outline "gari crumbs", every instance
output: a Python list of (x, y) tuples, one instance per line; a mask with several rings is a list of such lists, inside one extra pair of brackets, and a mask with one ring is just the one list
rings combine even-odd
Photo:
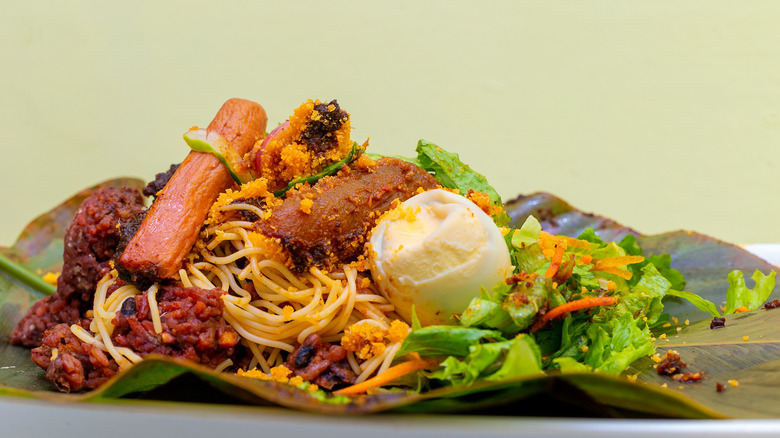
[(57, 272), (47, 272), (47, 273), (43, 275), (42, 279), (46, 282), (53, 285), (57, 286), (57, 280), (61, 273)]

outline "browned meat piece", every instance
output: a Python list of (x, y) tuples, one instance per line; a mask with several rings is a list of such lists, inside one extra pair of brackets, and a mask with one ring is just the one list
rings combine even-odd
[(32, 347), (40, 345), (43, 332), (59, 323), (74, 324), (91, 305), (98, 280), (109, 271), (109, 263), (119, 243), (119, 232), (117, 226), (122, 221), (129, 220), (143, 210), (143, 199), (136, 190), (128, 188), (100, 188), (82, 203), (66, 233), (64, 240), (63, 270), (58, 280), (56, 293), (35, 303), (28, 313), (17, 325), (11, 339), (12, 343)]
[(670, 350), (662, 357), (656, 368), (657, 373), (660, 375), (667, 375), (673, 380), (680, 382), (699, 382), (702, 380), (707, 378), (705, 372), (695, 372), (683, 371), (683, 369), (687, 367), (688, 364), (682, 361), (678, 353), (674, 350)]
[(780, 307), (780, 300), (776, 299), (774, 301), (768, 302), (764, 304), (764, 308), (768, 310), (775, 309)]
[(683, 362), (677, 352), (672, 350), (665, 354), (662, 358), (661, 362), (657, 365), (656, 370), (659, 375), (672, 375), (677, 373), (687, 366), (687, 363)]
[(710, 325), (710, 329), (716, 329), (725, 327), (725, 318), (723, 317), (714, 317), (711, 321)]
[(156, 197), (157, 193), (162, 190), (167, 183), (178, 168), (181, 164), (172, 164), (166, 172), (162, 172), (155, 175), (155, 180), (148, 183), (142, 192), (144, 196), (152, 196)]
[(96, 388), (118, 372), (118, 366), (116, 362), (99, 349), (90, 344), (83, 342), (72, 334), (69, 324), (61, 323), (46, 331), (42, 338), (42, 346), (32, 349), (32, 360), (46, 371), (46, 378), (54, 384), (61, 392), (75, 392), (84, 389)]
[(330, 389), (337, 385), (353, 384), (357, 377), (350, 367), (346, 359), (347, 352), (342, 346), (323, 343), (319, 335), (311, 333), (301, 345), (288, 356), (286, 366), (293, 371), (294, 375), (299, 376), (305, 381), (312, 382), (323, 388)]
[(338, 140), (334, 134), (349, 120), (349, 115), (343, 110), (339, 106), (335, 99), (328, 103), (319, 103), (314, 105), (314, 111), (318, 113), (320, 117), (312, 118), (311, 122), (307, 124), (301, 133), (299, 140), (302, 144), (306, 145), (308, 149), (318, 155), (338, 147)]
[(313, 186), (304, 185), (300, 188), (289, 191), (285, 200), (268, 219), (259, 223), (261, 231), (270, 237), (279, 238), (292, 257), (296, 269), (302, 270), (311, 265), (334, 266), (354, 259), (362, 253), (369, 233), (382, 213), (393, 207), (395, 200), (404, 201), (417, 193), (418, 188), (429, 189), (437, 187), (439, 183), (422, 168), (399, 159), (386, 157), (375, 162), (364, 156), (350, 166), (346, 166), (334, 176), (322, 178)]
[[(116, 327), (112, 335), (114, 346), (130, 348), (140, 355), (157, 354), (190, 360), (214, 368), (229, 357), (236, 363), (243, 363), (245, 352), (236, 348), (240, 339), (239, 334), (222, 319), (222, 290), (207, 290), (177, 286), (164, 286), (158, 293), (158, 307), (160, 311), (163, 331), (159, 335), (154, 331), (146, 293), (126, 299), (113, 322)], [(69, 324), (58, 324), (44, 333), (41, 346), (32, 350), (32, 360), (46, 370), (46, 377), (63, 392), (71, 392), (98, 387), (119, 370), (116, 361), (107, 354), (89, 344), (82, 342), (71, 333)], [(112, 288), (112, 292), (125, 283), (119, 281)], [(81, 326), (87, 328), (89, 324), (86, 320)]]
[[(161, 191), (157, 192), (157, 197), (140, 226), (127, 244), (118, 260), (122, 277), (144, 289), (158, 280), (176, 278), (185, 258), (195, 241), (211, 206), (221, 192), (236, 185), (227, 168), (211, 153), (191, 151)], [(265, 133), (267, 117), (264, 109), (257, 103), (241, 99), (229, 99), (219, 110), (206, 130), (221, 134), (230, 144), (237, 157), (242, 157)]]

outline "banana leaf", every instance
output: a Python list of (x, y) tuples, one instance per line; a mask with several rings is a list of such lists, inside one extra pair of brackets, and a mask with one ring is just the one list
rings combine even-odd
[[(0, 273), (0, 395), (37, 398), (46, 400), (89, 403), (105, 402), (125, 398), (275, 406), (336, 415), (372, 414), (381, 412), (458, 413), (503, 415), (694, 418), (761, 418), (780, 417), (780, 405), (773, 402), (780, 379), (780, 334), (774, 336), (773, 329), (780, 321), (780, 311), (756, 311), (728, 317), (725, 329), (710, 330), (709, 316), (682, 301), (667, 301), (668, 312), (690, 323), (668, 328), (668, 335), (656, 343), (660, 353), (674, 347), (690, 364), (689, 368), (708, 373), (705, 381), (681, 385), (655, 372), (651, 358), (639, 360), (625, 374), (638, 376), (635, 381), (622, 376), (595, 374), (557, 374), (436, 389), (425, 393), (390, 391), (353, 399), (324, 397), (287, 385), (222, 374), (188, 362), (158, 356), (150, 357), (116, 376), (99, 389), (78, 394), (59, 394), (30, 359), (29, 350), (7, 344), (16, 323), (41, 294), (4, 273)], [(700, 234), (680, 231), (647, 237), (608, 219), (579, 211), (552, 195), (542, 193), (515, 199), (506, 205), (514, 226), (520, 225), (530, 213), (535, 215), (549, 232), (574, 236), (590, 226), (604, 239), (614, 240), (633, 233), (647, 254), (670, 253), (673, 267), (685, 274), (689, 290), (718, 303), (724, 299), (727, 287), (726, 274), (733, 269), (770, 271), (773, 267), (736, 246)], [(0, 248), (1, 253), (36, 273), (60, 270), (64, 232), (81, 202), (94, 188), (82, 192), (29, 224), (12, 248)], [(144, 183), (136, 179), (111, 180), (100, 185), (127, 185), (138, 188)], [(726, 391), (716, 392), (715, 381), (726, 385)], [(729, 386), (728, 381), (739, 381), (739, 386)]]

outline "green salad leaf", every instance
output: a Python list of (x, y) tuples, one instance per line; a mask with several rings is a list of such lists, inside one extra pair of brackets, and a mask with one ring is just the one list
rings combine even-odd
[(441, 368), (429, 374), (430, 378), (451, 382), (455, 385), (469, 385), (480, 379), (495, 381), (520, 377), (537, 376), (542, 375), (541, 354), (537, 345), (530, 336), (521, 335), (510, 340), (470, 345), (467, 355), (461, 359), (449, 355), (441, 364)]
[[(420, 139), (416, 147), (417, 157), (412, 158), (400, 156), (391, 156), (399, 159), (410, 162), (430, 172), (443, 187), (458, 190), (462, 195), (466, 195), (470, 190), (487, 194), (493, 206), (504, 207), (501, 198), (497, 191), (490, 185), (485, 176), (475, 171), (461, 161), (457, 153), (450, 152), (437, 145), (426, 140)], [(498, 226), (505, 226), (511, 219), (502, 208), (499, 213), (491, 217)], [(379, 159), (384, 155), (370, 153), (365, 154), (374, 159)]]
[(534, 244), (539, 240), (539, 236), (542, 229), (541, 225), (537, 219), (533, 216), (529, 216), (522, 225), (521, 227), (511, 234), (511, 244), (515, 247), (523, 249), (527, 246)]
[[(461, 194), (466, 195), (470, 189), (479, 192), (485, 193), (490, 197), (492, 205), (501, 207), (503, 204), (500, 196), (483, 175), (473, 170), (467, 165), (460, 161), (458, 154), (447, 151), (435, 144), (421, 139), (416, 146), (417, 158), (411, 158), (396, 156), (395, 157), (415, 164), (431, 173), (444, 188), (457, 189)], [(499, 214), (492, 216), (495, 223), (500, 226), (506, 225), (510, 220), (509, 216), (502, 210)], [(373, 154), (367, 154), (376, 160), (383, 155)]]
[(667, 291), (667, 296), (681, 298), (686, 300), (694, 305), (703, 312), (707, 313), (714, 317), (722, 316), (714, 303), (695, 294), (685, 291), (680, 291), (671, 289)]
[(500, 332), (492, 330), (484, 330), (454, 326), (440, 325), (442, 326), (428, 326), (412, 331), (407, 338), (396, 356), (401, 357), (410, 353), (417, 353), (422, 357), (429, 357), (453, 355), (458, 356), (465, 356), (468, 352), (470, 347), (482, 340), (487, 339), (504, 340)]
[(728, 274), (729, 287), (726, 293), (726, 305), (724, 311), (725, 314), (731, 314), (741, 307), (745, 307), (749, 310), (753, 310), (759, 308), (768, 298), (775, 286), (776, 272), (774, 271), (767, 275), (762, 274), (757, 269), (751, 277), (755, 283), (755, 287), (751, 289), (746, 286), (743, 273), (737, 269)]

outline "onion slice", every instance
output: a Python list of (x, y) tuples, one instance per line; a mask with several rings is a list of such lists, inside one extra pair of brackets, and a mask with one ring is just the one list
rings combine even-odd
[(253, 178), (248, 172), (238, 172), (235, 170), (240, 168), (241, 159), (237, 154), (228, 141), (221, 135), (214, 131), (208, 131), (202, 128), (190, 130), (183, 135), (184, 140), (191, 149), (195, 151), (210, 153), (216, 156), (222, 164), (226, 166), (233, 180), (239, 185), (249, 181)]

